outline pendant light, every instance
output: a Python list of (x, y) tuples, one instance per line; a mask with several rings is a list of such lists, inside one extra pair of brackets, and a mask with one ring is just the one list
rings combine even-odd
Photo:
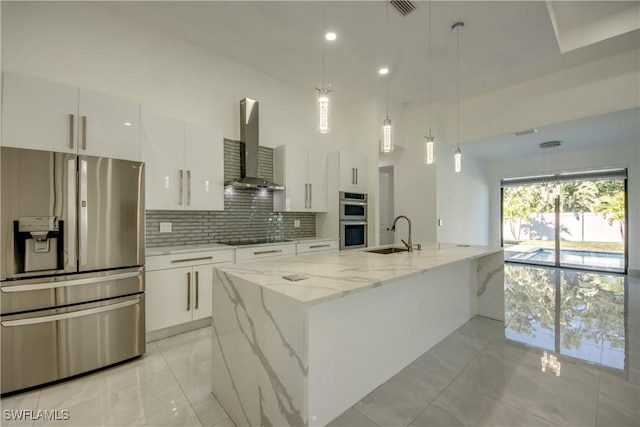
[(544, 170), (554, 177), (553, 179), (541, 185), (540, 192), (543, 200), (553, 205), (556, 199), (560, 194), (559, 169), (560, 169), (559, 154), (559, 147), (563, 144), (559, 141), (550, 141), (539, 144), (539, 148), (544, 149)]
[(462, 32), (464, 28), (464, 22), (458, 22), (452, 25), (451, 30), (456, 33), (457, 51), (457, 96), (457, 146), (454, 152), (454, 169), (456, 173), (461, 172), (461, 168), (462, 152), (459, 145), (460, 121), (460, 76), (459, 78), (460, 71), (459, 38), (460, 32)]
[[(386, 116), (383, 121), (383, 125), (382, 129), (383, 133), (383, 137), (381, 143), (381, 152), (386, 153), (392, 152), (394, 148), (392, 136), (392, 123), (388, 113), (389, 97), (389, 81), (387, 76), (386, 89)], [(389, 2), (386, 2), (386, 63), (386, 67), (390, 66), (389, 65), (389, 54), (388, 56), (389, 48)]]
[(317, 128), (321, 134), (325, 134), (330, 131), (329, 120), (329, 113), (330, 99), (329, 95), (331, 91), (330, 87), (325, 86), (325, 48), (327, 37), (325, 34), (325, 14), (324, 1), (322, 4), (322, 18), (323, 31), (322, 54), (322, 88), (315, 88), (318, 92), (317, 101), (317, 121), (318, 119)]
[(431, 165), (435, 163), (434, 146), (435, 138), (432, 133), (432, 115), (431, 92), (431, 66), (432, 36), (431, 1), (429, 1), (429, 35), (428, 58), (428, 99), (429, 107), (428, 105), (429, 127), (429, 135), (425, 137), (424, 164)]

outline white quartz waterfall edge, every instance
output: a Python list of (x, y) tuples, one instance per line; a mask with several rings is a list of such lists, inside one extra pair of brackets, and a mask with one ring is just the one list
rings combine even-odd
[[(230, 266), (216, 270), (213, 294), (213, 392), (237, 425), (324, 425), (407, 365), (481, 310), (480, 314), (502, 318), (504, 314), (502, 252), (493, 248), (472, 247), (422, 253), (403, 257), (376, 255), (362, 252), (327, 254)], [(281, 278), (284, 274), (307, 274), (309, 279), (291, 283)]]

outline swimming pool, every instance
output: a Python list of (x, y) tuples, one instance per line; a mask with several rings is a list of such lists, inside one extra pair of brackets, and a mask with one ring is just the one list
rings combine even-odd
[[(624, 254), (620, 253), (571, 250), (560, 250), (560, 260), (561, 264), (566, 265), (585, 266), (597, 268), (619, 269), (624, 270)], [(532, 261), (554, 263), (555, 259), (555, 254), (553, 249), (539, 249), (524, 257), (520, 258)]]

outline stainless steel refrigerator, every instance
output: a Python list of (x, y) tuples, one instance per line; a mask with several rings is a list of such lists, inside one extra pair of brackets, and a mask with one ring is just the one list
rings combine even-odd
[(0, 151), (0, 221), (1, 393), (5, 394), (87, 372), (141, 355), (145, 352), (144, 297), (144, 163), (80, 155), (3, 147)]

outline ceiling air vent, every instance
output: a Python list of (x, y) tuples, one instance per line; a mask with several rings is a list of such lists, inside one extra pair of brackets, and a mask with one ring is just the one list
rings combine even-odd
[(390, 3), (402, 16), (405, 16), (412, 12), (416, 7), (411, 1), (405, 0), (391, 0)]

